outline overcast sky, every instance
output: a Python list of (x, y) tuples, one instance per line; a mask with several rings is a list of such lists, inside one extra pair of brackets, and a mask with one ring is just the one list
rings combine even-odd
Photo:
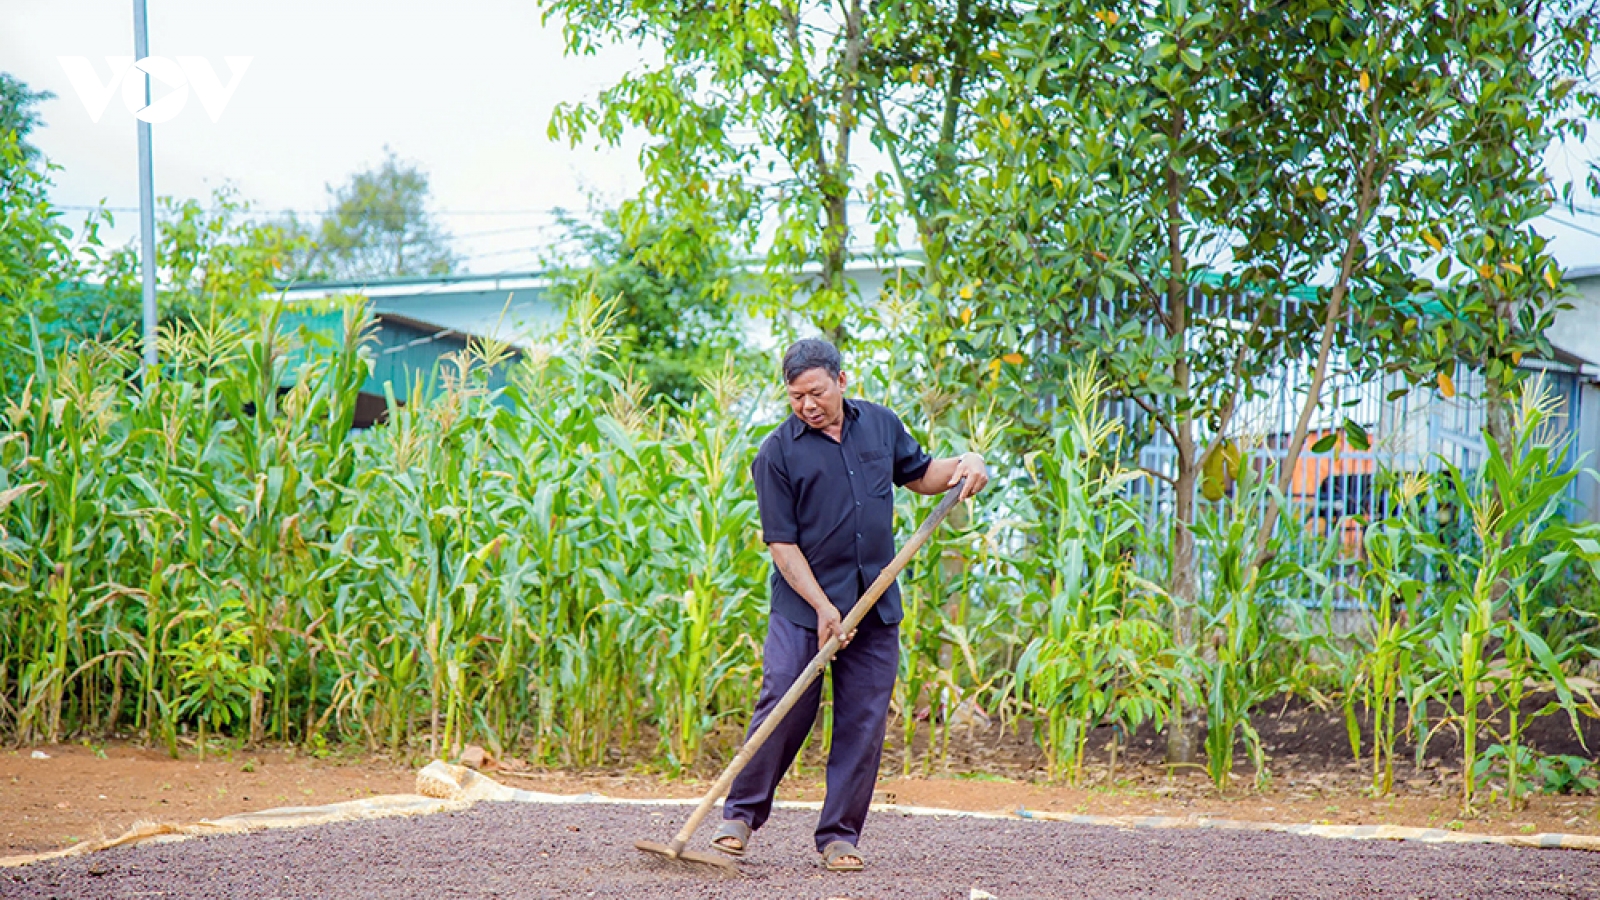
[[(614, 201), (639, 187), (635, 147), (622, 151), (574, 150), (546, 138), (549, 116), (557, 102), (587, 99), (638, 60), (637, 50), (620, 50), (595, 57), (563, 58), (559, 28), (543, 26), (533, 0), (371, 0), (276, 0), (266, 4), (209, 0), (148, 0), (151, 55), (206, 57), (224, 85), (229, 79), (225, 56), (254, 57), (215, 124), (194, 95), (174, 120), (152, 126), (157, 194), (202, 198), (227, 180), (260, 208), (317, 211), (327, 208), (326, 186), (382, 160), (384, 145), (429, 171), (436, 204), (474, 271), (526, 270), (536, 264), (552, 208), (586, 209), (585, 188)], [(33, 140), (59, 166), (54, 197), (62, 205), (138, 206), (136, 125), (118, 94), (93, 123), (57, 57), (88, 56), (103, 83), (111, 77), (106, 55), (133, 55), (132, 0), (0, 0), (0, 68), (58, 96), (41, 106), (45, 125)], [(122, 237), (135, 234), (136, 214), (120, 213), (117, 230)]]
[[(587, 99), (639, 61), (639, 50), (623, 47), (592, 57), (564, 58), (559, 27), (542, 25), (536, 0), (282, 0), (249, 4), (214, 0), (148, 0), (151, 55), (206, 57), (224, 84), (229, 79), (225, 56), (254, 58), (215, 124), (193, 95), (177, 118), (154, 126), (155, 183), (158, 195), (205, 197), (226, 181), (261, 209), (325, 210), (327, 186), (381, 160), (385, 144), (431, 174), (435, 203), (472, 272), (525, 271), (538, 265), (553, 207), (584, 210), (586, 189), (613, 203), (639, 187), (635, 146), (618, 150), (570, 149), (547, 138), (549, 116), (556, 103)], [(118, 95), (94, 123), (57, 57), (87, 56), (103, 83), (110, 75), (106, 55), (133, 55), (132, 0), (0, 0), (0, 68), (58, 96), (42, 106), (45, 125), (33, 139), (57, 165), (55, 200), (65, 206), (135, 207), (138, 201), (135, 123)], [(1565, 266), (1600, 265), (1600, 215), (1562, 215), (1542, 223)], [(1563, 179), (1600, 153), (1600, 133), (1586, 145), (1552, 155), (1552, 174)], [(113, 237), (122, 241), (135, 235), (136, 215), (122, 212)]]

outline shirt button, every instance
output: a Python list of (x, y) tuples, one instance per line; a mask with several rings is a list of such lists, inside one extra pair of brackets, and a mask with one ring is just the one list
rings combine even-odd
[(862, 505), (860, 501), (856, 501), (855, 505), (857, 506), (855, 507), (859, 507)]
[(847, 473), (852, 476), (854, 475), (854, 474), (853, 470), (851, 470)]

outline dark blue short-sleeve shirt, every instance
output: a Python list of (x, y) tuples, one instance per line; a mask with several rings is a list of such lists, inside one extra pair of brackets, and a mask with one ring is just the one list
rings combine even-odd
[[(893, 557), (893, 487), (921, 479), (932, 460), (893, 412), (878, 404), (846, 399), (841, 437), (837, 442), (792, 414), (763, 441), (752, 467), (765, 543), (798, 544), (822, 590), (844, 616)], [(803, 627), (816, 629), (816, 614), (774, 566), (771, 576), (772, 611)], [(866, 622), (876, 616), (883, 624), (894, 624), (903, 617), (897, 583), (884, 593)]]

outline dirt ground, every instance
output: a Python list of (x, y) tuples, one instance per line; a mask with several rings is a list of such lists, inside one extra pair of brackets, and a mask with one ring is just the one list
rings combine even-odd
[[(1098, 734), (1083, 779), (1077, 788), (1043, 783), (1043, 758), (1027, 736), (999, 726), (953, 729), (949, 752), (924, 774), (923, 733), (913, 748), (913, 777), (902, 777), (904, 758), (895, 733), (883, 764), (877, 800), (905, 805), (988, 812), (1031, 810), (1092, 815), (1203, 816), (1296, 824), (1401, 825), (1493, 834), (1566, 833), (1600, 835), (1600, 797), (1534, 794), (1524, 809), (1512, 811), (1494, 797), (1492, 780), (1475, 817), (1461, 816), (1452, 739), (1446, 734), (1431, 745), (1421, 767), (1415, 767), (1407, 749), (1391, 798), (1368, 797), (1369, 772), (1352, 763), (1340, 715), (1293, 701), (1257, 720), (1270, 755), (1271, 777), (1262, 789), (1253, 788), (1253, 772), (1241, 761), (1234, 787), (1220, 794), (1199, 770), (1171, 772), (1160, 764), (1159, 738), (1136, 733), (1123, 752), (1114, 780)], [(121, 834), (137, 821), (184, 823), (204, 818), (285, 806), (312, 805), (413, 790), (416, 763), (342, 752), (323, 759), (281, 749), (212, 753), (202, 762), (190, 750), (180, 759), (126, 742), (0, 750), (0, 856), (36, 852)], [(670, 780), (621, 765), (609, 771), (489, 772), (508, 785), (552, 793), (599, 793), (618, 798), (699, 798), (717, 772), (709, 767), (686, 779)], [(779, 791), (782, 799), (821, 800), (822, 755), (812, 748)], [(1542, 752), (1581, 754), (1592, 758), (1565, 720), (1541, 719), (1536, 735)], [(1600, 748), (1600, 726), (1585, 726), (1586, 746)]]
[(662, 898), (805, 898), (814, 900), (1024, 898), (1436, 898), (1600, 898), (1600, 853), (1329, 839), (1216, 831), (1140, 831), (1052, 822), (879, 814), (869, 820), (861, 847), (869, 867), (859, 874), (822, 872), (812, 845), (813, 812), (781, 809), (757, 835), (739, 876), (725, 879), (698, 867), (663, 862), (633, 849), (635, 838), (666, 840), (679, 823), (675, 811), (636, 806), (481, 803), (463, 812), (406, 819), (384, 819), (120, 849), (0, 871), (0, 896), (22, 900), (71, 897), (264, 898), (444, 897), (503, 898), (641, 897)]

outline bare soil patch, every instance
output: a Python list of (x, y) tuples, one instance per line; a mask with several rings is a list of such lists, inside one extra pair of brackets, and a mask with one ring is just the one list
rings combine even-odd
[[(1109, 731), (1095, 734), (1084, 779), (1077, 787), (1044, 783), (1043, 757), (1028, 734), (998, 725), (953, 728), (947, 753), (927, 758), (928, 728), (921, 729), (910, 757), (912, 776), (904, 776), (906, 757), (893, 726), (876, 800), (906, 805), (989, 812), (1026, 809), (1087, 815), (1213, 817), (1267, 822), (1430, 827), (1489, 834), (1570, 833), (1600, 835), (1600, 797), (1534, 794), (1523, 809), (1512, 811), (1486, 791), (1474, 818), (1460, 815), (1454, 737), (1441, 733), (1418, 767), (1405, 746), (1393, 797), (1369, 797), (1370, 770), (1351, 761), (1342, 715), (1294, 700), (1265, 709), (1257, 722), (1269, 751), (1272, 776), (1259, 790), (1242, 754), (1231, 789), (1219, 794), (1199, 768), (1174, 771), (1163, 765), (1159, 735), (1137, 732), (1120, 753), (1115, 779), (1108, 768)], [(138, 821), (185, 823), (204, 818), (285, 806), (316, 805), (378, 794), (411, 792), (420, 758), (399, 760), (361, 754), (338, 754), (322, 759), (282, 749), (209, 754), (202, 762), (190, 750), (179, 760), (125, 741), (98, 747), (63, 745), (40, 747), (50, 759), (31, 759), (32, 748), (0, 751), (0, 856), (36, 852), (121, 834)], [(622, 760), (611, 770), (489, 772), (511, 786), (562, 794), (599, 793), (618, 798), (699, 798), (718, 772), (710, 762), (680, 780), (650, 774), (638, 762)], [(821, 800), (824, 756), (815, 738), (780, 790), (781, 800)], [(1538, 721), (1532, 736), (1540, 752), (1594, 756), (1578, 742), (1566, 718), (1552, 716)], [(1600, 748), (1600, 724), (1584, 723), (1587, 747)], [(741, 736), (731, 729), (717, 738), (726, 750)]]
[[(124, 742), (104, 746), (56, 745), (0, 751), (0, 855), (16, 855), (120, 835), (138, 821), (185, 823), (205, 818), (276, 807), (318, 805), (380, 794), (407, 793), (414, 789), (415, 769), (379, 759), (321, 760), (279, 749), (232, 754), (211, 753), (204, 762), (189, 754), (175, 761), (167, 753)], [(48, 755), (48, 760), (31, 758), (35, 750)]]

